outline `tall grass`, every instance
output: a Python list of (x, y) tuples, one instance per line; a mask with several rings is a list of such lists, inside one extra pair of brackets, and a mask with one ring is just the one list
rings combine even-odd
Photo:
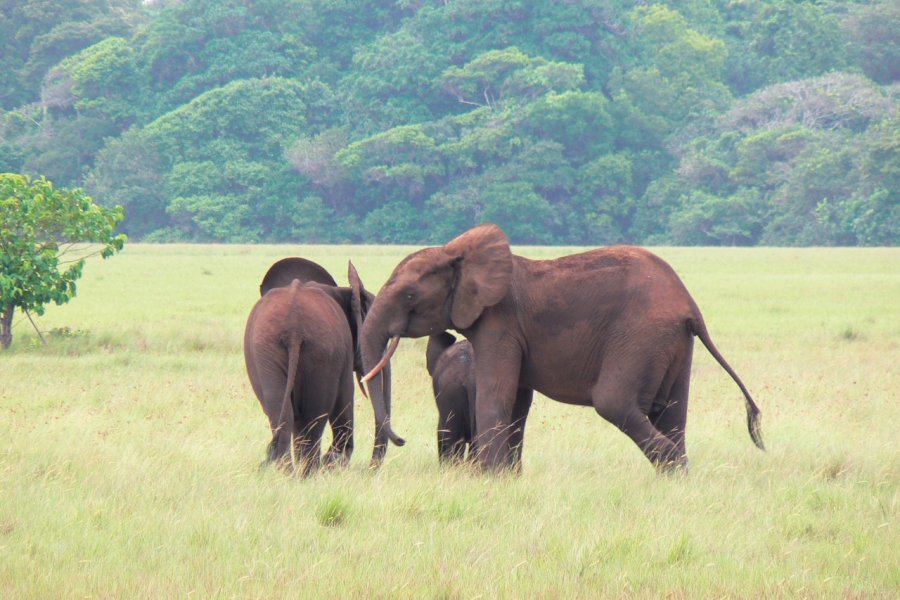
[[(424, 340), (404, 340), (395, 358), (395, 426), (409, 444), (391, 450), (380, 472), (367, 469), (372, 439), (372, 411), (364, 398), (357, 401), (356, 451), (349, 468), (302, 480), (259, 468), (268, 440), (267, 422), (248, 385), (241, 352), (242, 329), (264, 270), (279, 257), (301, 254), (323, 264), (341, 281), (346, 281), (346, 260), (352, 258), (368, 288), (376, 291), (408, 248), (293, 246), (130, 246), (117, 258), (89, 263), (75, 300), (38, 320), (50, 343), (42, 347), (26, 320), (17, 321), (12, 351), (0, 354), (0, 598), (145, 597), (595, 598), (600, 597), (896, 597), (900, 591), (898, 409), (900, 325), (900, 249), (660, 249), (692, 290), (718, 346), (750, 387), (762, 409), (768, 453), (756, 451), (748, 437), (739, 390), (699, 345), (695, 354), (688, 436), (691, 471), (687, 477), (657, 477), (634, 444), (591, 411), (537, 398), (527, 428), (523, 475), (495, 477), (437, 465), (436, 414), (424, 364)], [(565, 253), (570, 249), (518, 248), (533, 258)]]

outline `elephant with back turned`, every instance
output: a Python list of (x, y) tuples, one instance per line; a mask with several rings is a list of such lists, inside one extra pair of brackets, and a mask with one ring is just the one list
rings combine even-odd
[(623, 246), (595, 250), (550, 260), (532, 260), (512, 254), (505, 234), (495, 225), (481, 225), (468, 231), (441, 247), (427, 248), (409, 255), (398, 264), (376, 298), (362, 329), (361, 344), (373, 405), (384, 418), (379, 424), (391, 439), (400, 439), (393, 431), (379, 386), (380, 374), (402, 337), (421, 337), (454, 328), (470, 341), (475, 353), (476, 385), (475, 420), (479, 464), (486, 469), (519, 468), (525, 425), (535, 390), (559, 402), (588, 406), (629, 436), (660, 472), (686, 467), (685, 429), (694, 335), (698, 337), (713, 357), (734, 380), (744, 395), (750, 436), (759, 449), (764, 447), (759, 429), (759, 411), (745, 385), (712, 343), (700, 310), (672, 268), (660, 258), (640, 248)]
[[(304, 473), (310, 473), (320, 465), (320, 441), (326, 422), (331, 424), (333, 441), (325, 460), (326, 464), (347, 464), (353, 451), (353, 373), (362, 376), (361, 358), (358, 348), (358, 333), (374, 296), (366, 291), (353, 265), (349, 264), (350, 287), (339, 287), (325, 268), (305, 259), (293, 257), (276, 262), (267, 272), (260, 286), (261, 298), (252, 310), (246, 326), (244, 343), (245, 361), (251, 384), (270, 423), (272, 438), (266, 462), (276, 462), (289, 467), (288, 452), (292, 438)], [(382, 392), (390, 394), (389, 387)]]
[(439, 416), (437, 431), (438, 458), (442, 463), (463, 461), (466, 457), (472, 461), (477, 451), (474, 443), (475, 427), (474, 421), (475, 409), (475, 364), (471, 344), (466, 340), (458, 341), (451, 333), (444, 332), (429, 336), (426, 352), (426, 363), (427, 369), (432, 378), (432, 385)]

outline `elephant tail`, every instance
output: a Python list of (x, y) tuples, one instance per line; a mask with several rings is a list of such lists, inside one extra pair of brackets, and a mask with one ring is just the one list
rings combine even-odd
[(278, 421), (280, 427), (287, 423), (289, 431), (293, 431), (294, 416), (293, 412), (292, 393), (295, 387), (300, 357), (301, 345), (301, 340), (299, 335), (295, 334), (291, 334), (289, 338), (283, 341), (288, 354), (287, 378), (284, 393), (281, 411)]
[(698, 309), (697, 316), (689, 321), (689, 327), (692, 333), (698, 337), (711, 355), (733, 379), (744, 395), (748, 422), (748, 430), (752, 440), (759, 449), (765, 450), (761, 432), (760, 417), (760, 411), (745, 385), (737, 374), (717, 349), (711, 338)]

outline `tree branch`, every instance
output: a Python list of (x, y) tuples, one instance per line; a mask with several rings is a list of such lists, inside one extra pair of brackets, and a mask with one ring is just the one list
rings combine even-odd
[(32, 318), (29, 311), (23, 308), (23, 310), (34, 328), (38, 335), (42, 343), (43, 343), (46, 347), (47, 343), (41, 332)]

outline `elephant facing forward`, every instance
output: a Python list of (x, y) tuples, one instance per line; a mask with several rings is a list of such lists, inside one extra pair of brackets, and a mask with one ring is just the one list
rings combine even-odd
[(428, 371), (432, 378), (432, 385), (439, 416), (437, 431), (437, 442), (439, 459), (442, 463), (463, 460), (467, 457), (472, 461), (477, 451), (474, 444), (475, 426), (474, 422), (475, 410), (475, 367), (473, 351), (469, 342), (465, 340), (458, 342), (452, 334), (444, 333), (429, 336), (426, 352), (426, 363)]
[(685, 432), (693, 343), (695, 335), (740, 388), (744, 396), (750, 435), (757, 447), (764, 448), (759, 429), (759, 411), (746, 387), (713, 344), (700, 310), (670, 265), (644, 249), (624, 246), (600, 249), (550, 260), (532, 260), (512, 254), (505, 234), (496, 225), (482, 225), (468, 231), (443, 246), (419, 250), (400, 261), (378, 294), (363, 327), (361, 341), (364, 363), (369, 372), (362, 380), (371, 382), (370, 397), (389, 438), (397, 442), (377, 383), (401, 337), (422, 337), (455, 328), (470, 341), (475, 355), (476, 384), (475, 421), (479, 463), (487, 469), (519, 468), (525, 424), (535, 390), (559, 402), (589, 406), (627, 435), (660, 471), (686, 466)]

